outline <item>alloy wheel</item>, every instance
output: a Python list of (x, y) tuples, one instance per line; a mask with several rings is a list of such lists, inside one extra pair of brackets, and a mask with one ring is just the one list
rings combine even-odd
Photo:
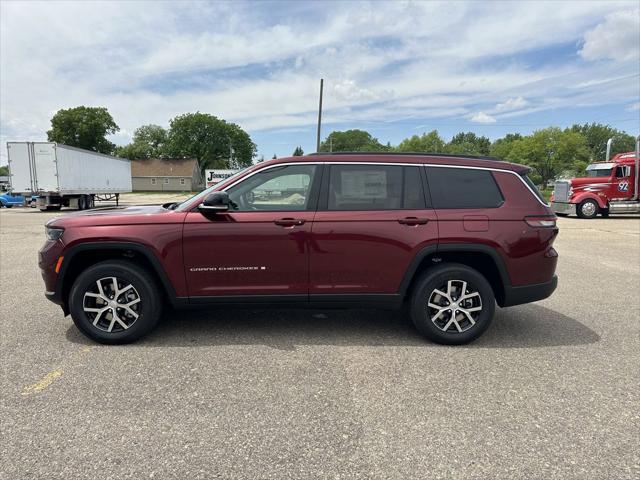
[(582, 213), (586, 216), (590, 217), (593, 216), (596, 212), (596, 204), (593, 202), (586, 202), (582, 204), (581, 209)]
[(430, 295), (428, 303), (428, 312), (431, 322), (441, 331), (446, 332), (461, 333), (473, 327), (477, 322), (482, 310), (482, 299), (480, 293), (471, 285), (467, 282), (462, 280), (449, 280), (446, 284), (434, 289)]
[(83, 299), (83, 310), (92, 323), (94, 327), (109, 333), (115, 333), (126, 330), (132, 326), (139, 318), (141, 306), (141, 298), (133, 285), (116, 277), (104, 277), (96, 281), (85, 293)]

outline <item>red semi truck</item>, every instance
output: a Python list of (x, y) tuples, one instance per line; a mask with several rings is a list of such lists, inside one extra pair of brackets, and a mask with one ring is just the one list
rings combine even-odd
[(580, 218), (594, 218), (598, 215), (640, 213), (640, 202), (638, 194), (638, 188), (640, 157), (640, 135), (637, 139), (635, 152), (621, 153), (610, 159), (611, 139), (607, 142), (607, 150), (606, 161), (590, 164), (587, 168), (587, 177), (556, 181), (551, 203), (553, 211), (559, 216), (575, 214)]

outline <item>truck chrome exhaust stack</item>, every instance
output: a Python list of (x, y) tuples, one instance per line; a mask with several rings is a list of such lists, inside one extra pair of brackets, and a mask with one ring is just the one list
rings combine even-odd
[(609, 162), (610, 158), (611, 148), (613, 140), (613, 138), (609, 138), (607, 142), (606, 149), (606, 157), (605, 161), (608, 162)]

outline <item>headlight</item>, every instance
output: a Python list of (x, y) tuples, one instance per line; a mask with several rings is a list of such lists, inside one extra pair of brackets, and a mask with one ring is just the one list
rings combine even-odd
[(46, 235), (47, 239), (53, 241), (55, 241), (59, 239), (62, 235), (65, 229), (49, 227), (45, 227)]

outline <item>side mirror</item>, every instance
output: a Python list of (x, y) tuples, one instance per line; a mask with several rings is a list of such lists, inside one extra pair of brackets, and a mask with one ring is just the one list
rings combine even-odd
[(226, 192), (213, 192), (206, 197), (202, 204), (199, 205), (199, 210), (207, 212), (225, 212), (229, 210), (230, 203), (228, 193)]

